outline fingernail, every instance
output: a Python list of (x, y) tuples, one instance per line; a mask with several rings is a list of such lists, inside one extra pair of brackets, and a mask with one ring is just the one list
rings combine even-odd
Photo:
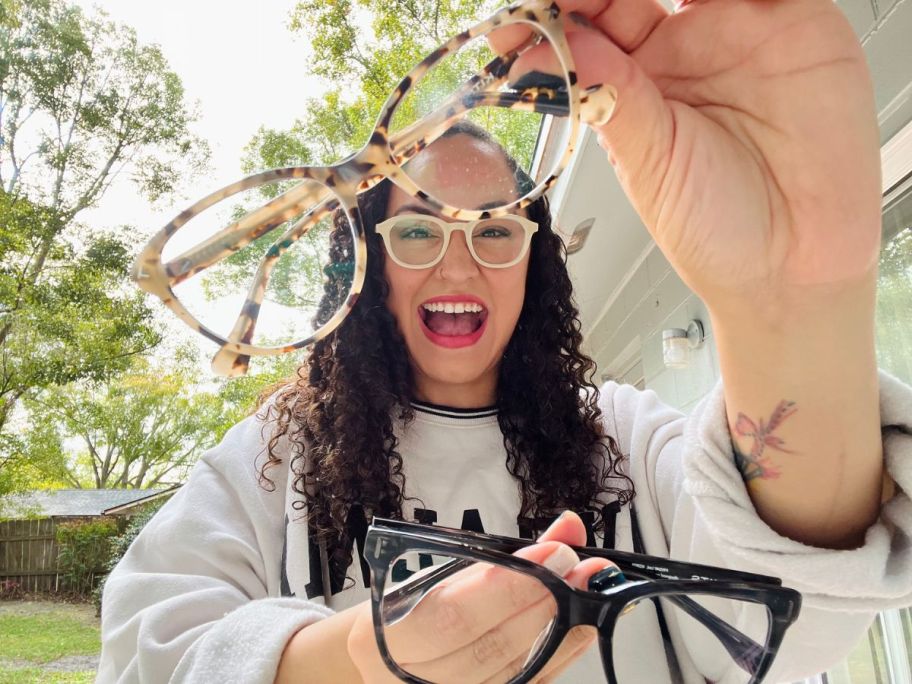
[(564, 77), (537, 71), (532, 71), (524, 74), (516, 80), (510, 83), (510, 86), (515, 89), (540, 88), (559, 89), (565, 87), (566, 81)]
[(588, 588), (591, 591), (602, 591), (619, 585), (625, 582), (626, 578), (622, 572), (616, 567), (610, 566), (598, 572), (589, 579)]
[(557, 526), (563, 518), (564, 518), (568, 515), (569, 511), (565, 511), (560, 514), (538, 538), (540, 540), (549, 532)]
[(571, 20), (578, 25), (588, 28), (595, 28), (595, 26), (589, 18), (582, 14), (577, 12), (570, 12), (568, 15)]
[(568, 573), (579, 563), (579, 559), (575, 552), (568, 546), (560, 544), (555, 551), (545, 558), (542, 564), (548, 569), (562, 577)]

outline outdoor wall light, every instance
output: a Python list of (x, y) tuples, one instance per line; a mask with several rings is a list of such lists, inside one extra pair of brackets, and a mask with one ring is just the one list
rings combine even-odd
[(674, 328), (663, 330), (662, 336), (663, 344), (663, 360), (666, 368), (685, 368), (689, 365), (690, 357), (690, 350), (699, 348), (704, 340), (704, 329), (700, 320), (692, 320), (686, 329)]

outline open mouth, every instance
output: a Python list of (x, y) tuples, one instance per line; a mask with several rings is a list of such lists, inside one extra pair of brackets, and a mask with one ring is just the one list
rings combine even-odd
[(461, 337), (472, 336), (481, 329), (488, 315), (487, 309), (479, 302), (467, 301), (434, 301), (426, 302), (419, 307), (419, 315), (426, 328), (435, 335), (445, 337)]

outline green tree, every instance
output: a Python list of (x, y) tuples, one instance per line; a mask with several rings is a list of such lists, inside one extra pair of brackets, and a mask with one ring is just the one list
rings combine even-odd
[(220, 440), (229, 428), (255, 411), (262, 401), (266, 401), (270, 393), (282, 384), (296, 377), (296, 371), (301, 362), (301, 352), (278, 356), (253, 358), (251, 364), (251, 373), (243, 376), (223, 379), (217, 392), (223, 403), (224, 409), (215, 431), (216, 439)]
[(325, 79), (328, 88), (323, 96), (310, 101), (303, 116), (286, 133), (262, 128), (247, 147), (243, 165), (245, 170), (284, 166), (293, 159), (302, 159), (309, 163), (334, 163), (366, 143), (380, 109), (397, 82), (423, 57), (447, 39), (505, 3), (489, 0), (301, 0), (292, 12), (290, 29), (305, 36), (312, 49), (306, 68)]
[(138, 357), (130, 370), (106, 382), (83, 380), (64, 387), (51, 387), (25, 401), (30, 417), (30, 428), (26, 437), (26, 450), (47, 481), (55, 481), (70, 487), (119, 488), (147, 488), (181, 482), (202, 452), (216, 443), (226, 428), (225, 414), (235, 414), (218, 392), (200, 390), (200, 379), (189, 361), (179, 361), (167, 368), (153, 366)]
[(206, 146), (188, 131), (194, 115), (185, 102), (180, 78), (169, 69), (158, 47), (140, 45), (132, 28), (114, 24), (103, 16), (89, 17), (61, 0), (0, 0), (0, 491), (14, 479), (8, 471), (23, 458), (23, 442), (9, 424), (18, 401), (30, 393), (84, 379), (99, 381), (128, 366), (131, 357), (154, 347), (159, 338), (142, 298), (127, 282), (126, 270), (137, 247), (127, 226), (114, 231), (91, 230), (80, 221), (81, 213), (97, 204), (116, 177), (132, 178), (143, 196), (153, 201), (174, 191), (178, 179), (201, 168), (207, 157)]

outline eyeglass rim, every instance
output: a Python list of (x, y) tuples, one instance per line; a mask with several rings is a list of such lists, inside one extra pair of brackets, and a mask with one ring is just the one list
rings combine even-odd
[[(449, 539), (437, 532), (425, 533), (414, 528), (430, 529), (437, 527), (375, 518), (365, 539), (365, 555), (371, 568), (372, 617), (375, 634), (384, 661), (390, 669), (405, 681), (421, 684), (435, 684), (410, 674), (401, 668), (389, 652), (384, 633), (381, 611), (382, 594), (391, 561), (408, 551), (446, 554), (496, 563), (501, 566), (534, 576), (550, 590), (557, 606), (557, 613), (547, 642), (525, 671), (505, 684), (520, 684), (532, 678), (555, 652), (570, 629), (579, 624), (598, 624), (592, 620), (593, 610), (609, 610), (599, 620), (612, 633), (618, 618), (630, 602), (689, 593), (707, 594), (752, 602), (767, 607), (770, 619), (767, 647), (763, 647), (763, 655), (750, 682), (760, 682), (770, 668), (787, 629), (798, 618), (802, 598), (797, 591), (781, 586), (775, 582), (714, 581), (710, 583), (702, 580), (646, 580), (626, 583), (611, 590), (612, 598), (624, 598), (614, 604), (606, 603), (604, 597), (569, 586), (563, 579), (541, 565), (484, 545), (489, 536), (497, 547), (502, 540), (512, 540), (526, 546), (536, 542), (469, 532), (470, 541), (461, 537), (459, 530)], [(589, 622), (577, 615), (570, 617), (575, 601), (579, 605), (589, 605)], [(610, 684), (615, 683), (613, 665), (604, 670)], [(625, 555), (650, 559), (654, 557), (611, 551)], [(572, 547), (580, 551), (593, 550), (589, 547)], [(717, 569), (730, 574), (737, 574), (726, 569)], [(669, 559), (655, 558), (667, 564)], [(437, 528), (448, 531), (452, 528)]]
[[(448, 249), (452, 233), (460, 231), (464, 233), (469, 251), (475, 261), (486, 268), (495, 269), (503, 269), (515, 266), (527, 255), (533, 235), (540, 229), (538, 223), (522, 216), (511, 214), (504, 217), (492, 217), (469, 220), (453, 220), (447, 221), (440, 217), (428, 214), (411, 213), (395, 215), (375, 225), (375, 232), (382, 237), (386, 250), (386, 254), (398, 265), (404, 268), (415, 270), (421, 270), (434, 267), (442, 261)], [(426, 264), (410, 264), (402, 260), (395, 254), (390, 233), (398, 219), (419, 218), (429, 221), (442, 229), (444, 238), (439, 252), (435, 258)], [(500, 263), (488, 262), (482, 259), (476, 252), (470, 232), (479, 224), (491, 220), (503, 219), (504, 218), (515, 220), (523, 229), (524, 233), (522, 246), (517, 256), (508, 262)]]
[[(633, 564), (648, 565), (639, 572), (653, 573), (650, 568), (665, 568), (665, 576), (657, 574), (649, 578), (660, 579), (676, 575), (690, 575), (699, 574), (712, 580), (758, 584), (773, 587), (781, 587), (781, 578), (718, 567), (611, 549), (570, 545), (573, 550), (588, 556), (604, 558), (637, 572)], [(493, 549), (509, 554), (537, 542), (531, 540), (446, 527), (385, 518), (374, 516), (370, 526), (376, 529), (407, 533), (441, 539), (445, 541), (457, 539), (466, 544)]]

